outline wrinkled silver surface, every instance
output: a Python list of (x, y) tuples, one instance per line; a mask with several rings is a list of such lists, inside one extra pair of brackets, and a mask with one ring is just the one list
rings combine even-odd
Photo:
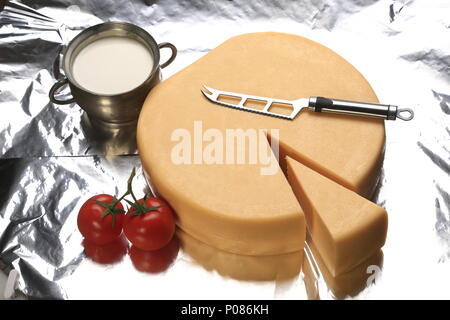
[[(170, 41), (179, 48), (179, 57), (163, 72), (166, 78), (233, 35), (256, 31), (278, 31), (299, 34), (327, 45), (356, 66), (370, 81), (381, 101), (414, 108), (416, 116), (410, 123), (386, 122), (387, 134), (386, 154), (382, 178), (374, 200), (387, 209), (389, 216), (388, 238), (385, 246), (383, 271), (376, 283), (360, 293), (356, 298), (450, 298), (450, 88), (450, 2), (446, 0), (410, 1), (371, 0), (263, 1), (176, 1), (34, 0), (21, 3), (10, 1), (0, 16), (0, 264), (20, 271), (19, 290), (33, 298), (283, 298), (303, 299), (307, 297), (302, 274), (288, 282), (250, 282), (233, 280), (203, 269), (182, 252), (173, 267), (161, 275), (146, 275), (134, 270), (129, 259), (108, 267), (93, 263), (82, 254), (81, 238), (76, 228), (76, 214), (83, 201), (95, 192), (119, 193), (133, 165), (139, 166), (138, 155), (116, 156), (135, 152), (130, 148), (121, 148), (91, 136), (81, 110), (75, 105), (57, 106), (50, 103), (47, 94), (52, 84), (62, 76), (59, 66), (63, 46), (85, 27), (108, 20), (133, 22), (149, 31), (158, 42)], [(322, 300), (333, 297), (318, 271), (313, 286)], [(145, 184), (141, 171), (135, 187), (142, 192)]]

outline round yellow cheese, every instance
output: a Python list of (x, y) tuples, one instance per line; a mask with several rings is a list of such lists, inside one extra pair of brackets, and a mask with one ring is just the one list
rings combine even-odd
[[(364, 196), (368, 195), (376, 182), (384, 148), (384, 122), (380, 120), (338, 115), (322, 114), (304, 111), (292, 121), (222, 107), (211, 103), (199, 92), (203, 85), (222, 90), (283, 99), (295, 99), (312, 96), (323, 96), (372, 102), (377, 102), (376, 95), (364, 77), (350, 64), (328, 48), (299, 36), (277, 33), (253, 33), (231, 38), (194, 63), (152, 89), (145, 102), (139, 118), (137, 133), (138, 146), (143, 166), (157, 192), (171, 204), (177, 214), (177, 223), (182, 230), (203, 242), (226, 251), (247, 255), (267, 255), (287, 253), (302, 250), (305, 237), (305, 217), (281, 169), (263, 176), (261, 163), (206, 163), (201, 157), (206, 150), (198, 147), (198, 135), (204, 137), (203, 146), (208, 145), (208, 137), (202, 135), (211, 128), (225, 136), (228, 129), (256, 130), (265, 129), (280, 145), (280, 165), (284, 169), (286, 154), (346, 187)], [(173, 157), (180, 142), (179, 130), (190, 133), (191, 164), (181, 163)], [(272, 130), (280, 130), (275, 138)]]

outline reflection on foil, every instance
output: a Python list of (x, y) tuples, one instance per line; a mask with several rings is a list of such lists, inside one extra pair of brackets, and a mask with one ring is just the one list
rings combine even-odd
[(116, 263), (121, 261), (128, 252), (129, 250), (129, 245), (128, 241), (123, 233), (119, 237), (108, 244), (102, 245), (97, 245), (88, 241), (85, 239), (83, 239), (82, 243), (86, 257), (97, 263), (107, 265)]
[(94, 125), (88, 117), (86, 113), (83, 113), (81, 120), (81, 127), (82, 127), (86, 137), (90, 141), (90, 146), (86, 149), (86, 153), (88, 153), (92, 150), (101, 154), (109, 156), (133, 154), (137, 152), (136, 133), (136, 127), (137, 123), (133, 123), (130, 125), (107, 126), (98, 124)]
[(165, 246), (157, 250), (147, 251), (140, 249), (133, 245), (130, 249), (129, 254), (134, 267), (139, 271), (148, 273), (153, 274), (157, 274), (165, 271), (171, 266), (178, 254), (179, 250), (179, 240), (175, 235), (170, 242)]
[[(345, 280), (329, 278), (312, 253), (305, 251), (302, 270), (297, 266), (290, 269), (288, 278), (274, 281), (243, 281), (232, 279), (246, 277), (243, 271), (215, 263), (220, 255), (211, 250), (207, 271), (186, 252), (180, 251), (173, 264), (161, 274), (150, 274), (136, 271), (131, 260), (126, 257), (111, 265), (102, 265), (87, 259), (83, 252), (82, 240), (76, 228), (76, 215), (85, 198), (100, 192), (119, 194), (132, 166), (140, 167), (132, 135), (122, 131), (98, 132), (84, 119), (83, 111), (75, 104), (56, 106), (49, 102), (48, 92), (52, 84), (63, 76), (60, 64), (63, 47), (84, 28), (105, 21), (127, 21), (143, 27), (158, 41), (171, 41), (179, 50), (178, 58), (163, 73), (167, 77), (191, 63), (231, 36), (247, 32), (274, 31), (298, 34), (323, 43), (351, 62), (369, 80), (380, 99), (413, 108), (417, 116), (410, 123), (386, 122), (386, 150), (381, 179), (373, 200), (388, 210), (389, 232), (383, 251), (383, 268), (378, 280), (357, 294), (355, 298), (448, 298), (450, 253), (450, 106), (450, 44), (448, 40), (450, 29), (450, 3), (446, 0), (424, 1), (383, 0), (307, 1), (191, 1), (187, 2), (74, 0), (25, 0), (20, 2), (9, 1), (0, 16), (0, 267), (15, 268), (20, 274), (18, 289), (31, 298), (242, 298), (265, 299), (269, 298), (324, 299), (351, 295), (349, 275)], [(269, 278), (256, 264), (246, 262), (248, 270), (260, 272), (255, 278)], [(141, 173), (135, 183), (145, 189), (145, 180)], [(115, 277), (123, 282), (113, 284), (110, 279)], [(364, 275), (357, 273), (354, 279)]]
[(271, 256), (248, 256), (235, 254), (223, 251), (212, 247), (192, 237), (185, 232), (178, 230), (177, 234), (180, 239), (183, 250), (198, 263), (207, 270), (215, 270), (222, 276), (245, 281), (259, 281), (286, 280), (294, 277), (299, 274), (301, 268), (303, 256), (303, 252), (295, 252)]
[(324, 292), (319, 292), (317, 285), (311, 284), (310, 295), (315, 299), (325, 298), (320, 296), (325, 294), (325, 297), (340, 299), (348, 298), (355, 296), (368, 286), (372, 285), (382, 271), (383, 257), (383, 252), (380, 250), (350, 270), (335, 276), (331, 272), (326, 266), (319, 252), (313, 243), (309, 242), (305, 245), (305, 252), (306, 260), (304, 264), (304, 270), (305, 276), (310, 282), (323, 280), (328, 290)]

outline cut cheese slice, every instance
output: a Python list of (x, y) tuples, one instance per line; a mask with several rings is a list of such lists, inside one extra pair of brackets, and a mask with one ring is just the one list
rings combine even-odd
[(289, 181), (306, 215), (308, 229), (311, 235), (312, 241), (320, 254), (327, 268), (334, 277), (353, 268), (377, 252), (384, 245), (387, 231), (387, 214), (384, 209), (364, 198), (288, 157), (287, 161)]
[[(199, 92), (203, 85), (224, 90), (285, 99), (294, 99), (318, 95), (372, 102), (378, 102), (374, 92), (362, 75), (350, 64), (328, 48), (307, 39), (293, 35), (277, 33), (253, 33), (232, 38), (151, 90), (142, 108), (137, 129), (137, 142), (143, 166), (157, 192), (171, 204), (177, 213), (179, 227), (201, 241), (223, 250), (246, 255), (269, 255), (300, 251), (305, 237), (303, 212), (281, 170), (271, 175), (261, 175), (261, 165), (252, 163), (210, 164), (201, 161), (202, 151), (195, 128), (196, 121), (200, 121), (204, 134), (209, 128), (225, 137), (228, 129), (258, 130), (266, 129), (273, 139), (279, 140), (282, 155), (289, 155), (360, 194), (367, 195), (376, 183), (384, 148), (384, 121), (357, 117), (304, 112), (292, 121), (225, 108), (211, 103)], [(174, 141), (181, 131), (189, 133), (192, 140), (191, 154), (192, 162), (181, 164), (173, 159), (173, 149), (181, 141)], [(271, 134), (273, 129), (279, 130), (278, 138)]]

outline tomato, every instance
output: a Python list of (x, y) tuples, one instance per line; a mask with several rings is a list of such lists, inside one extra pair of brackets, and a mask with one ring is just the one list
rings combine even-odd
[(113, 241), (114, 239), (118, 238), (122, 231), (124, 212), (122, 204), (119, 202), (115, 207), (107, 208), (107, 205), (112, 203), (116, 200), (113, 196), (105, 194), (99, 194), (86, 201), (82, 206), (79, 212), (77, 222), (80, 233), (90, 242), (97, 245), (103, 245)]
[(157, 273), (165, 271), (172, 263), (178, 255), (179, 247), (179, 243), (177, 238), (173, 237), (171, 241), (167, 245), (162, 248), (152, 251), (147, 251), (140, 249), (133, 245), (130, 249), (129, 254), (133, 264), (137, 270), (142, 272), (153, 273)]
[(129, 244), (125, 236), (123, 234), (111, 242), (105, 245), (100, 246), (92, 243), (85, 239), (84, 239), (83, 243), (84, 251), (87, 257), (96, 262), (102, 264), (112, 264), (120, 261), (125, 255), (128, 251)]
[(157, 250), (167, 245), (172, 238), (175, 232), (175, 221), (173, 212), (169, 205), (164, 201), (157, 198), (149, 197), (147, 198), (138, 200), (139, 208), (135, 205), (130, 208), (124, 219), (124, 232), (129, 241), (138, 248), (144, 250)]

